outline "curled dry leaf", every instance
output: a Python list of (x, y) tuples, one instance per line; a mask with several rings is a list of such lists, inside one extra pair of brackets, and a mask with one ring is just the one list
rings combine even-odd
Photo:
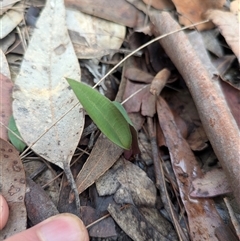
[[(69, 109), (79, 102), (73, 93), (64, 77), (71, 77), (79, 81), (80, 77), (80, 71), (79, 64), (68, 34), (65, 22), (65, 13), (63, 1), (48, 0), (45, 8), (40, 16), (22, 63), (21, 69), (15, 83), (13, 107), (14, 117), (18, 128), (24, 141), (29, 145), (33, 144), (46, 130), (47, 132), (31, 147), (35, 152), (47, 160), (57, 165), (62, 168), (69, 163), (80, 138), (83, 129), (84, 121), (84, 116), (80, 106), (75, 107), (65, 116), (64, 115)], [(61, 116), (64, 116), (57, 124), (50, 128)]]
[(156, 96), (159, 95), (162, 90), (167, 82), (167, 80), (168, 80), (170, 76), (170, 71), (166, 68), (158, 72), (156, 76), (154, 78), (151, 84), (150, 88), (150, 92), (154, 95)]
[[(206, 1), (198, 0), (193, 1), (189, 0), (173, 0), (173, 2), (176, 7), (177, 11), (180, 15), (179, 18), (179, 22), (185, 26), (202, 21), (206, 19), (204, 15), (208, 9), (222, 9), (225, 2), (225, 0), (220, 0), (210, 1), (204, 0)], [(207, 23), (196, 26), (197, 30), (203, 30), (210, 29), (214, 26), (212, 22)]]
[(239, 63), (240, 61), (240, 51), (239, 40), (240, 42), (239, 35), (239, 20), (237, 16), (230, 12), (226, 12), (218, 10), (209, 10), (206, 14), (206, 16), (212, 20), (215, 25), (219, 28), (221, 33), (224, 37), (226, 41), (238, 59)]
[(1, 232), (1, 239), (4, 239), (26, 229), (27, 221), (27, 215), (24, 200), (26, 186), (25, 179), (25, 174), (22, 162), (19, 157), (18, 151), (10, 144), (6, 141), (0, 138), (0, 164), (1, 168), (0, 175), (0, 181), (1, 193), (5, 198), (8, 203), (10, 212), (9, 217), (7, 224)]

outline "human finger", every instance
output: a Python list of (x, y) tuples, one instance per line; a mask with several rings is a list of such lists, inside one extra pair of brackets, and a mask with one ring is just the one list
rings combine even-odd
[(2, 230), (5, 226), (7, 222), (9, 215), (9, 210), (8, 205), (5, 199), (1, 194), (0, 196), (0, 230)]
[(88, 241), (89, 239), (88, 233), (82, 221), (76, 216), (68, 213), (60, 214), (49, 218), (33, 227), (15, 235), (5, 240), (6, 241)]

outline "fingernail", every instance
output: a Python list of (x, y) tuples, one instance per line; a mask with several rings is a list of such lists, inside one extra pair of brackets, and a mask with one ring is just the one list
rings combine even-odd
[(37, 234), (41, 241), (67, 241), (65, 240), (71, 241), (88, 240), (88, 235), (86, 229), (83, 224), (81, 220), (76, 217), (77, 216), (67, 214), (66, 216), (62, 215), (58, 215), (57, 218), (55, 217), (46, 222), (42, 223), (44, 224), (39, 227)]

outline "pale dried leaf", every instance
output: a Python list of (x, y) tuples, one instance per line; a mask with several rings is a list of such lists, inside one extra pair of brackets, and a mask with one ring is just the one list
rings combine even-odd
[(88, 15), (72, 9), (67, 9), (66, 14), (66, 20), (70, 35), (78, 58), (83, 59), (99, 58), (110, 53), (111, 50), (118, 50), (122, 44), (125, 37), (126, 27), (121, 25)]
[(0, 15), (1, 15), (7, 11), (9, 9), (16, 3), (20, 1), (21, 0), (3, 0), (1, 1), (0, 10)]
[(27, 221), (27, 215), (25, 206), (24, 201), (25, 191), (26, 189), (25, 174), (22, 162), (19, 157), (18, 152), (12, 145), (0, 138), (0, 164), (1, 168), (0, 175), (0, 181), (1, 193), (5, 198), (8, 203), (10, 211), (9, 215), (9, 219), (7, 224), (1, 232), (1, 237), (6, 238), (17, 233), (22, 231), (26, 229)]
[(207, 15), (220, 30), (221, 33), (224, 37), (226, 41), (238, 59), (239, 63), (240, 61), (240, 48), (239, 41), (240, 43), (239, 34), (239, 20), (237, 16), (230, 12), (226, 12), (218, 10), (208, 10)]
[[(46, 4), (45, 8), (40, 16), (22, 63), (21, 69), (15, 83), (13, 110), (15, 120), (22, 137), (28, 145), (34, 143), (46, 130), (66, 113), (69, 109), (79, 102), (73, 93), (64, 77), (69, 77), (79, 81), (80, 79), (80, 71), (79, 64), (68, 34), (65, 21), (65, 11), (63, 1), (49, 0)], [(57, 165), (62, 168), (69, 163), (81, 136), (84, 124), (84, 116), (80, 106), (78, 105), (71, 110), (64, 118), (55, 125), (39, 140), (32, 147), (33, 151), (49, 161)]]
[(24, 9), (22, 4), (20, 2), (13, 7), (15, 8), (8, 11), (2, 16), (1, 15), (0, 22), (1, 29), (0, 34), (0, 39), (4, 38), (6, 36), (22, 21), (23, 17), (24, 17), (23, 12)]
[(5, 55), (1, 49), (0, 48), (0, 53), (1, 67), (0, 74), (5, 76), (9, 79), (11, 79), (11, 76), (7, 60)]
[[(169, 240), (176, 241), (177, 239), (175, 232), (172, 230), (172, 226), (160, 215), (155, 215), (155, 217), (150, 217), (155, 213), (159, 212), (155, 209), (144, 208), (144, 210), (139, 209), (133, 205), (129, 205), (126, 207), (121, 209), (115, 204), (109, 204), (108, 210), (111, 215), (118, 224), (128, 235), (130, 237), (134, 240), (138, 241), (153, 240), (160, 240), (167, 241)], [(157, 223), (152, 223), (153, 219)]]

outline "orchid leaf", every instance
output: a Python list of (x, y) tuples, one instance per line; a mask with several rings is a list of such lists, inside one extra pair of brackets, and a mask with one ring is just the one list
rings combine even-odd
[(125, 118), (120, 110), (107, 98), (98, 92), (98, 91), (83, 83), (78, 82), (72, 79), (67, 78), (68, 82), (78, 99), (88, 114), (98, 127), (102, 131), (104, 135), (117, 145), (124, 149), (130, 150), (132, 142), (132, 137), (128, 121)]

